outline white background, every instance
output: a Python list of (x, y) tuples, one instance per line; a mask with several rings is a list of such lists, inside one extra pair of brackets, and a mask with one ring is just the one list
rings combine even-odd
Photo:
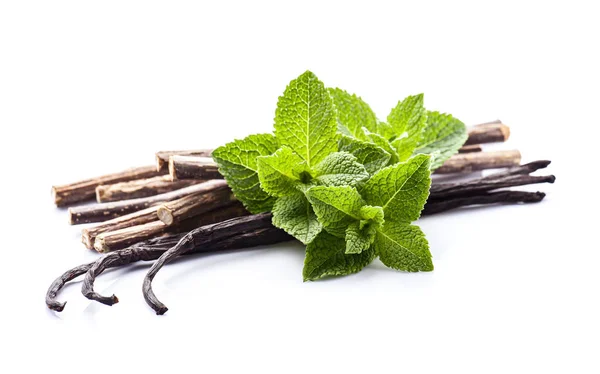
[[(297, 3), (259, 2), (2, 1), (0, 7), (0, 153), (3, 161), (0, 252), (2, 372), (105, 372), (110, 371), (215, 372), (547, 372), (598, 373), (600, 369), (598, 202), (597, 152), (600, 73), (598, 12), (591, 1), (489, 2), (330, 2), (305, 0)], [(119, 295), (121, 302), (112, 308), (90, 302), (79, 294), (79, 281), (58, 296), (69, 303), (62, 315), (47, 310), (43, 301), (48, 284), (64, 270), (97, 257), (79, 243), (80, 227), (68, 227), (66, 212), (53, 207), (49, 187), (152, 162), (156, 150), (213, 147), (251, 133), (270, 131), (277, 98), (288, 82), (309, 68), (327, 84), (360, 94), (382, 118), (404, 96), (424, 91), (427, 108), (450, 112), (469, 125), (499, 118), (512, 127), (511, 140), (500, 148), (520, 148), (524, 161), (552, 159), (548, 172), (557, 175), (557, 184), (531, 187), (549, 193), (543, 204), (466, 210), (424, 218), (419, 222), (429, 240), (436, 270), (430, 273), (410, 274), (390, 271), (377, 261), (357, 275), (310, 283), (302, 283), (303, 247), (290, 244), (242, 252), (197, 257), (168, 266), (156, 277), (155, 292), (171, 309), (159, 318), (144, 304), (140, 285), (148, 263), (104, 274), (96, 284), (99, 292)]]

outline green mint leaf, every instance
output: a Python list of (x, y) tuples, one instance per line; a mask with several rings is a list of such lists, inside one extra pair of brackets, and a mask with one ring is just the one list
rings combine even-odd
[(388, 123), (392, 128), (397, 138), (391, 142), (399, 156), (399, 160), (403, 161), (409, 158), (413, 153), (416, 148), (426, 124), (427, 115), (423, 106), (423, 94), (410, 96), (399, 102), (392, 110), (388, 117)]
[(328, 90), (334, 102), (337, 112), (337, 118), (339, 123), (349, 130), (350, 134), (354, 137), (362, 140), (366, 139), (363, 129), (364, 127), (373, 132), (377, 131), (378, 122), (376, 117), (370, 106), (359, 97), (354, 94), (350, 94), (343, 90), (338, 88), (329, 88)]
[(427, 123), (421, 139), (417, 146), (416, 154), (435, 154), (432, 160), (431, 165), (432, 171), (443, 165), (446, 160), (458, 152), (459, 148), (464, 144), (468, 137), (466, 126), (462, 122), (450, 115), (437, 112), (427, 112)]
[(369, 179), (360, 192), (368, 204), (383, 207), (386, 221), (409, 223), (419, 218), (421, 212), (428, 197), (431, 182), (430, 173), (430, 155), (417, 155), (405, 162), (390, 166), (378, 172)]
[(310, 243), (321, 232), (322, 227), (305, 195), (301, 191), (291, 195), (285, 196), (278, 198), (272, 210), (273, 216), (272, 222), (274, 226), (282, 229), (300, 241), (304, 244)]
[(361, 207), (366, 204), (356, 189), (348, 186), (333, 187), (317, 186), (308, 190), (307, 196), (316, 214), (324, 229), (331, 234), (344, 239), (346, 233), (346, 229), (350, 223), (361, 219)]
[(433, 271), (433, 265), (429, 246), (424, 234), (418, 226), (394, 222), (386, 222), (383, 226), (377, 233), (375, 238), (374, 247), (382, 262), (387, 266), (394, 269), (412, 272), (423, 271)]
[(259, 182), (257, 171), (257, 157), (273, 154), (277, 149), (277, 143), (275, 137), (271, 134), (258, 134), (256, 135), (251, 135), (241, 140), (236, 140), (214, 150), (212, 154), (213, 158), (219, 167), (219, 171), (224, 177), (234, 193), (238, 200), (242, 202), (248, 211), (255, 214), (270, 211), (273, 206), (275, 199), (262, 189)]
[(263, 190), (272, 195), (278, 197), (293, 194), (297, 192), (297, 185), (301, 183), (299, 175), (305, 170), (305, 161), (303, 160), (288, 147), (282, 147), (272, 155), (268, 156), (260, 156), (257, 160), (259, 181)]
[(279, 143), (289, 147), (305, 161), (309, 168), (317, 164), (331, 153), (337, 151), (337, 125), (335, 109), (333, 101), (324, 86), (312, 72), (308, 71), (289, 83), (283, 95), (279, 98), (275, 118), (275, 133)]
[(375, 132), (387, 140), (394, 138), (396, 135), (392, 127), (392, 126), (385, 122), (381, 121), (379, 121), (377, 126), (377, 130)]
[(399, 158), (398, 154), (395, 149), (387, 139), (383, 136), (379, 134), (366, 131), (366, 134), (369, 140), (374, 144), (383, 149), (390, 154), (390, 159), (389, 164), (394, 164), (399, 162)]
[(373, 225), (368, 225), (360, 229), (361, 223), (362, 222), (356, 221), (347, 226), (345, 239), (346, 243), (346, 247), (345, 254), (357, 254), (362, 252), (370, 248), (374, 241), (375, 237), (377, 231)]
[(384, 167), (390, 162), (391, 156), (387, 151), (371, 142), (363, 141), (347, 136), (342, 135), (339, 142), (339, 150), (341, 151), (350, 153), (356, 157), (357, 162), (363, 164), (368, 174), (373, 174)]
[(303, 277), (305, 281), (312, 280), (316, 280), (328, 276), (335, 276), (346, 275), (358, 272), (374, 260), (375, 256), (375, 252), (372, 248), (361, 252), (360, 254), (345, 254), (346, 246), (344, 239), (336, 237), (326, 232), (322, 232), (306, 247), (306, 254), (303, 271)]
[(374, 241), (377, 230), (384, 224), (384, 213), (382, 208), (373, 206), (366, 205), (361, 207), (359, 214), (362, 220), (352, 222), (346, 230), (346, 234), (345, 238), (346, 242), (346, 254), (359, 253), (370, 248)]
[(364, 166), (357, 161), (356, 157), (349, 153), (345, 152), (336, 152), (329, 155), (314, 168), (315, 174), (315, 179), (318, 184), (329, 186), (346, 186), (344, 185), (355, 186), (360, 182), (365, 180), (370, 177)]

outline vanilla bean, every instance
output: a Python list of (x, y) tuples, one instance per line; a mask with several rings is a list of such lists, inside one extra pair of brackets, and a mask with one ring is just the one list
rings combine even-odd
[(221, 240), (233, 236), (250, 233), (257, 230), (271, 227), (271, 213), (264, 213), (245, 217), (236, 218), (195, 229), (182, 238), (178, 244), (167, 251), (156, 261), (146, 275), (143, 282), (143, 291), (145, 300), (159, 315), (163, 314), (168, 310), (165, 305), (160, 302), (153, 293), (151, 282), (158, 271), (167, 263), (179, 256), (214, 240)]
[(207, 203), (203, 205), (199, 205), (193, 214), (199, 214), (180, 221), (168, 225), (160, 221), (156, 221), (112, 231), (108, 231), (97, 235), (93, 242), (94, 249), (102, 253), (120, 249), (163, 233), (174, 233), (188, 231), (194, 228), (236, 217), (247, 215), (248, 213), (239, 202), (230, 202), (225, 198), (211, 203)]
[(176, 200), (188, 195), (203, 191), (207, 194), (216, 189), (224, 189), (227, 183), (222, 179), (215, 179), (173, 191), (149, 197), (115, 202), (95, 204), (79, 207), (69, 208), (69, 221), (72, 225), (88, 223), (101, 222), (119, 217), (147, 208), (158, 205), (164, 202)]
[(156, 153), (156, 167), (158, 171), (168, 172), (169, 157), (177, 155), (180, 156), (189, 156), (210, 157), (212, 153), (213, 149), (200, 149), (198, 150), (191, 150), (169, 151), (161, 151)]
[[(55, 311), (60, 312), (64, 309), (66, 302), (60, 302), (55, 299), (57, 295), (67, 282), (71, 281), (81, 275), (84, 274), (94, 265), (96, 261), (81, 265), (80, 265), (68, 270), (53, 281), (51, 285), (47, 291), (45, 300), (48, 308)], [(179, 240), (186, 234), (177, 234), (169, 236), (154, 238), (132, 246), (123, 251), (122, 253), (126, 253), (126, 251), (145, 251), (155, 256), (158, 258), (160, 254), (167, 250), (179, 242)], [(156, 252), (159, 248), (160, 252)], [(141, 254), (139, 255), (141, 259)]]
[(468, 145), (498, 142), (504, 142), (510, 137), (510, 128), (498, 121), (481, 124), (468, 128), (468, 138), (464, 145)]
[(211, 157), (184, 156), (174, 155), (169, 158), (169, 173), (172, 179), (172, 180), (185, 179), (216, 179), (223, 178), (218, 171), (218, 166)]
[(542, 192), (508, 191), (498, 191), (479, 195), (453, 198), (447, 200), (443, 200), (428, 202), (425, 206), (422, 215), (429, 215), (443, 212), (465, 206), (482, 205), (486, 205), (502, 203), (534, 203), (542, 201), (546, 194)]
[(482, 150), (482, 149), (481, 145), (477, 144), (473, 144), (475, 145), (468, 145), (461, 147), (458, 151), (458, 153), (466, 153), (481, 152)]
[(515, 166), (519, 165), (521, 158), (520, 152), (516, 150), (511, 150), (507, 151), (480, 152), (456, 154), (451, 157), (439, 168), (434, 172), (438, 174), (461, 173), (468, 173), (488, 169), (502, 168)]
[(135, 199), (153, 196), (181, 189), (193, 185), (207, 181), (205, 180), (197, 180), (193, 179), (172, 181), (170, 175), (164, 175), (151, 178), (135, 180), (126, 182), (122, 182), (114, 184), (102, 185), (96, 187), (96, 202), (101, 203)]
[[(104, 296), (99, 294), (94, 291), (94, 283), (96, 278), (107, 268), (124, 266), (142, 260), (147, 261), (159, 258), (167, 249), (162, 246), (159, 248), (150, 250), (142, 246), (137, 247), (132, 247), (118, 251), (109, 253), (98, 260), (89, 267), (86, 273), (82, 286), (82, 294), (89, 299), (97, 301), (106, 305), (112, 305), (119, 300), (114, 294), (110, 296)], [(283, 231), (272, 226), (233, 236), (220, 240), (212, 240), (200, 247), (194, 247), (194, 249), (186, 254), (193, 254), (227, 250), (232, 250), (244, 248), (255, 248), (266, 245), (292, 240), (294, 239)], [(176, 241), (173, 245), (177, 245)]]
[(54, 280), (47, 291), (45, 301), (48, 308), (61, 313), (66, 305), (66, 302), (60, 302), (55, 299), (58, 293), (64, 286), (68, 282), (87, 272), (92, 266), (94, 262), (89, 263), (80, 265), (68, 270), (60, 276)]
[[(106, 221), (96, 226), (88, 228), (82, 230), (82, 241), (87, 248), (94, 249), (94, 242), (96, 237), (102, 233), (119, 230), (134, 226), (143, 225), (152, 222), (158, 221), (157, 211), (160, 206), (156, 205), (148, 208)], [(212, 196), (215, 195), (221, 198), (225, 193), (229, 193), (229, 188), (224, 181), (214, 180), (202, 184), (189, 187), (188, 188), (204, 185), (205, 188), (198, 188), (192, 193), (183, 197), (189, 200), (188, 196), (197, 198), (200, 201), (213, 201)], [(221, 200), (217, 203), (204, 207), (205, 211), (229, 204), (229, 200), (225, 201)]]
[(438, 200), (461, 196), (475, 195), (480, 193), (502, 188), (526, 185), (542, 183), (554, 183), (555, 179), (555, 175), (541, 176), (519, 175), (510, 175), (499, 178), (491, 179), (480, 178), (482, 179), (459, 183), (455, 183), (433, 184), (430, 189), (430, 194), (428, 202), (432, 202)]
[(52, 187), (52, 194), (56, 205), (60, 207), (82, 202), (94, 199), (95, 195), (95, 190), (97, 186), (102, 185), (153, 177), (166, 174), (164, 171), (158, 172), (154, 166), (148, 166), (129, 169), (121, 172), (116, 173), (85, 180), (71, 184)]

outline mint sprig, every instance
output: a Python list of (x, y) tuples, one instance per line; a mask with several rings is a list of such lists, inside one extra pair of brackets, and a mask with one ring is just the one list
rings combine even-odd
[(463, 124), (449, 115), (425, 111), (423, 95), (408, 96), (394, 107), (385, 122), (379, 121), (369, 106), (359, 97), (337, 88), (328, 88), (312, 73), (307, 71), (289, 84), (278, 101), (275, 113), (275, 135), (267, 134), (253, 135), (227, 144), (215, 150), (213, 156), (236, 197), (253, 213), (272, 211), (274, 224), (307, 245), (303, 276), (305, 280), (314, 280), (327, 276), (345, 275), (360, 271), (378, 256), (390, 268), (407, 271), (429, 271), (433, 269), (427, 240), (421, 230), (411, 223), (418, 219), (429, 194), (431, 169), (439, 166), (459, 148), (466, 139), (466, 131)]

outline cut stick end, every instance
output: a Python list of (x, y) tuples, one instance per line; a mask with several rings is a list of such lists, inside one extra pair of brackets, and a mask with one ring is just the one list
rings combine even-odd
[(82, 242), (86, 248), (90, 249), (94, 249), (94, 241), (87, 229), (83, 229), (85, 230), (82, 230)]
[(174, 222), (174, 217), (171, 210), (164, 206), (160, 206), (157, 211), (157, 215), (160, 221), (161, 221), (166, 225), (172, 225)]
[(172, 181), (178, 180), (173, 158), (171, 156), (169, 159), (168, 166), (169, 174), (171, 178)]
[(93, 247), (93, 249), (100, 253), (105, 253), (109, 252), (110, 249), (109, 248), (106, 244), (104, 238), (105, 237), (99, 236), (94, 240)]
[(159, 153), (156, 153), (156, 168), (157, 172), (163, 171), (165, 168), (165, 161), (160, 157)]
[(510, 136), (510, 127), (500, 122), (501, 124), (501, 126), (499, 127), (504, 139), (504, 141), (508, 140), (508, 139)]

